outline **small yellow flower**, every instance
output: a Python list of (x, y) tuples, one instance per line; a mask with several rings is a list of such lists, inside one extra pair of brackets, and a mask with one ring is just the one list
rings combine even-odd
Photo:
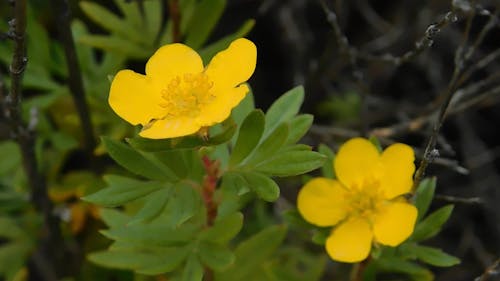
[(399, 143), (391, 145), (380, 154), (377, 149), (371, 142), (362, 138), (354, 138), (342, 145), (334, 161), (334, 168), (338, 179), (316, 178), (306, 183), (299, 193), (297, 202), (299, 211), (308, 222), (321, 227), (336, 226), (332, 231), (326, 241), (326, 250), (330, 257), (335, 260), (345, 262), (358, 262), (364, 260), (370, 253), (372, 242), (390, 246), (397, 246), (409, 237), (413, 231), (417, 216), (417, 209), (406, 201), (401, 195), (408, 193), (411, 189), (413, 183), (412, 176), (415, 170), (413, 149), (407, 145)]
[(121, 118), (134, 125), (140, 124), (144, 127), (140, 133), (142, 137), (155, 139), (179, 137), (195, 133), (201, 129), (224, 121), (249, 91), (248, 85), (243, 84), (250, 78), (254, 71), (256, 63), (256, 46), (251, 42), (243, 37), (232, 42), (228, 48), (215, 55), (207, 67), (203, 68), (203, 63), (199, 55), (186, 45), (176, 43), (163, 46), (148, 60), (145, 71), (146, 75), (139, 74), (129, 70), (120, 70), (112, 81), (109, 97), (109, 103), (111, 107)]

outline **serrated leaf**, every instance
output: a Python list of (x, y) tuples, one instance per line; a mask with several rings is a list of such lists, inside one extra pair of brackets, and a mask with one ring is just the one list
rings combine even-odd
[(323, 144), (320, 144), (318, 148), (318, 152), (326, 156), (328, 160), (326, 160), (321, 168), (322, 174), (323, 176), (328, 178), (335, 179), (336, 177), (333, 165), (333, 161), (335, 157), (335, 155), (333, 151), (327, 146)]
[(416, 225), (414, 232), (411, 238), (414, 241), (421, 241), (432, 237), (439, 233), (443, 225), (449, 218), (453, 210), (453, 205), (448, 205), (439, 209), (428, 216)]
[(125, 177), (114, 175), (108, 175), (103, 178), (108, 183), (108, 187), (90, 195), (83, 197), (82, 200), (106, 207), (112, 207), (119, 206), (147, 195), (163, 188), (168, 188), (168, 186), (159, 182), (141, 181)]
[(289, 127), (287, 123), (283, 123), (275, 129), (268, 137), (264, 139), (256, 149), (246, 158), (247, 159), (240, 164), (243, 166), (252, 166), (257, 164), (265, 160), (272, 155), (274, 155), (277, 151), (283, 147), (288, 136)]
[[(250, 92), (246, 94), (245, 98), (232, 110), (231, 115), (232, 118), (239, 128), (241, 125), (245, 118), (255, 109), (254, 98), (252, 91), (253, 90), (249, 87), (250, 91)], [(233, 139), (237, 138), (233, 135)], [(248, 84), (246, 85), (249, 86)]]
[(170, 198), (171, 192), (171, 187), (166, 189), (162, 189), (150, 194), (149, 198), (144, 205), (140, 210), (133, 218), (130, 222), (130, 224), (141, 222), (147, 222), (152, 220), (161, 214), (167, 204), (167, 203)]
[(186, 30), (186, 35), (185, 44), (189, 46), (194, 49), (198, 49), (205, 43), (221, 16), (225, 8), (226, 4), (226, 0), (202, 0), (197, 3), (190, 21)]
[(424, 217), (428, 210), (431, 204), (433, 199), (436, 186), (436, 177), (432, 178), (427, 178), (422, 181), (419, 185), (416, 191), (415, 197), (414, 199), (415, 205), (418, 211), (418, 216), (417, 221), (420, 221)]
[(127, 142), (133, 147), (139, 150), (147, 152), (154, 152), (165, 151), (175, 149), (195, 149), (199, 148), (203, 146), (215, 146), (227, 142), (233, 136), (236, 131), (236, 124), (231, 124), (231, 125), (224, 127), (223, 131), (216, 135), (210, 136), (208, 140), (206, 140), (197, 135), (194, 135), (177, 138), (167, 139), (150, 139), (138, 137), (132, 138), (127, 139)]
[(239, 244), (235, 251), (235, 263), (226, 270), (216, 274), (216, 280), (221, 281), (245, 281), (250, 280), (253, 273), (259, 271), (262, 264), (266, 262), (282, 242), (286, 234), (286, 227), (282, 226), (273, 226), (265, 229)]
[(184, 268), (181, 281), (201, 281), (203, 277), (203, 267), (196, 255), (191, 255), (187, 260), (187, 262)]
[(273, 176), (281, 176), (281, 177), (298, 175), (303, 174), (321, 167), (327, 158), (322, 154), (311, 151), (288, 151), (290, 152), (280, 153), (260, 163), (254, 167), (255, 171), (261, 172)]
[(203, 241), (198, 245), (198, 255), (202, 263), (212, 269), (216, 271), (222, 271), (229, 267), (234, 261), (235, 257), (233, 253), (226, 247), (220, 244)]
[(289, 144), (294, 144), (300, 140), (307, 132), (310, 128), (313, 122), (314, 118), (314, 116), (310, 114), (302, 114), (292, 118), (290, 121), (290, 130), (288, 138), (286, 143)]
[(205, 229), (200, 233), (199, 238), (201, 240), (209, 241), (217, 243), (227, 243), (239, 233), (243, 225), (243, 216), (240, 212), (236, 212), (226, 216), (220, 219), (216, 219), (216, 220), (213, 226)]
[(119, 164), (131, 172), (145, 177), (150, 179), (157, 180), (173, 181), (177, 179), (173, 172), (169, 170), (166, 166), (161, 166), (154, 163), (147, 159), (141, 154), (125, 144), (106, 137), (102, 137), (102, 141), (109, 155)]
[(272, 133), (280, 124), (289, 120), (295, 116), (299, 111), (304, 99), (304, 90), (302, 86), (298, 86), (288, 91), (275, 101), (267, 111), (265, 120), (266, 124), (264, 135), (265, 137)]
[(239, 132), (234, 148), (229, 161), (230, 166), (237, 164), (244, 160), (258, 145), (261, 137), (264, 130), (265, 122), (265, 118), (264, 113), (260, 110), (254, 110), (246, 117), (241, 126)]

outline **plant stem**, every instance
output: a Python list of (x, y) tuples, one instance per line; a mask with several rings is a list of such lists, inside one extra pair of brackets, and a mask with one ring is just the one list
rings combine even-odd
[(11, 84), (10, 91), (6, 97), (2, 96), (3, 114), (9, 125), (12, 137), (18, 144), (21, 150), (23, 167), (31, 189), (30, 200), (35, 207), (42, 215), (44, 224), (43, 227), (43, 235), (38, 249), (36, 249), (31, 258), (31, 264), (35, 266), (34, 275), (42, 280), (51, 281), (57, 280), (58, 274), (57, 260), (62, 257), (62, 250), (61, 245), (62, 237), (59, 227), (59, 219), (52, 214), (53, 206), (48, 196), (47, 187), (44, 177), (40, 174), (35, 151), (35, 136), (34, 129), (36, 125), (36, 118), (32, 118), (27, 125), (22, 119), (21, 114), (22, 84), (21, 83), (27, 61), (26, 52), (25, 32), (26, 28), (26, 0), (16, 0), (14, 3), (14, 18), (10, 22), (10, 31), (14, 45), (14, 51), (10, 68)]
[(206, 225), (209, 227), (213, 226), (215, 219), (217, 215), (217, 210), (218, 206), (214, 200), (214, 192), (215, 192), (219, 175), (219, 162), (210, 160), (205, 154), (202, 159), (206, 174), (203, 180), (202, 189), (202, 195), (207, 213)]
[(94, 149), (96, 145), (94, 133), (87, 102), (86, 102), (82, 76), (76, 52), (73, 35), (72, 34), (70, 20), (71, 17), (70, 8), (67, 0), (52, 0), (53, 3), (57, 10), (59, 21), (57, 25), (60, 38), (62, 42), (65, 54), (68, 71), (69, 75), (68, 80), (70, 90), (82, 127), (84, 138), (84, 145), (88, 155), (92, 155)]
[(181, 15), (179, 5), (179, 1), (177, 0), (168, 0), (169, 14), (172, 21), (173, 29), (172, 35), (172, 39), (173, 43), (176, 43), (181, 42), (181, 33), (180, 29)]

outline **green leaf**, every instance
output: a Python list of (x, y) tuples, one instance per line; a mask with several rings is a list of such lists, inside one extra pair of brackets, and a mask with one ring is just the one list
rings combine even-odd
[(2, 216), (4, 217), (0, 217), (0, 237), (14, 240), (19, 239), (26, 238), (26, 235), (14, 220), (6, 216)]
[(252, 166), (261, 162), (265, 160), (276, 153), (279, 149), (283, 147), (288, 136), (289, 127), (287, 123), (283, 123), (274, 130), (272, 134), (271, 134), (261, 142), (259, 146), (246, 158), (247, 159), (240, 164), (243, 166)]
[(138, 251), (127, 249), (129, 250), (111, 250), (92, 253), (87, 257), (90, 261), (101, 266), (113, 268), (134, 270), (140, 273), (150, 275), (156, 275), (172, 271), (179, 266), (182, 261), (186, 258), (187, 252), (185, 247), (171, 247), (167, 248), (160, 248), (153, 251)]
[(109, 52), (118, 54), (132, 58), (137, 59), (141, 59), (146, 57), (150, 55), (150, 51), (146, 48), (137, 45), (131, 44), (128, 40), (117, 37), (101, 35), (96, 35), (86, 34), (78, 38), (78, 42), (89, 45), (95, 48), (102, 49)]
[(100, 210), (100, 216), (107, 226), (114, 228), (115, 227), (121, 227), (128, 223), (130, 219), (131, 218), (122, 212), (115, 209), (103, 208), (101, 209)]
[(419, 185), (416, 191), (415, 197), (414, 199), (415, 205), (418, 211), (418, 217), (417, 221), (420, 221), (424, 217), (428, 210), (431, 204), (433, 199), (436, 186), (436, 177), (432, 178), (427, 178), (422, 181)]
[(280, 190), (277, 184), (269, 177), (259, 173), (251, 172), (246, 172), (244, 173), (240, 173), (248, 184), (249, 187), (262, 199), (268, 202), (274, 202), (279, 198)]
[(228, 47), (231, 42), (239, 38), (243, 37), (249, 33), (255, 24), (255, 20), (251, 19), (244, 22), (242, 26), (234, 33), (230, 35), (226, 36), (219, 40), (211, 44), (199, 51), (199, 53), (202, 58), (205, 66), (207, 65), (212, 57), (218, 52)]
[(196, 255), (191, 255), (188, 259), (183, 272), (181, 281), (201, 281), (203, 277), (203, 267)]
[[(0, 175), (5, 175), (9, 173), (14, 169), (17, 169), (21, 163), (21, 154), (20, 150), (18, 146), (15, 142), (11, 141), (5, 141), (0, 143), (0, 157), (5, 160), (0, 162)], [(4, 161), (7, 160), (9, 161)]]
[[(374, 261), (376, 271), (393, 273), (396, 272), (408, 274), (414, 281), (430, 281), (434, 280), (432, 272), (412, 262), (402, 260), (398, 258), (392, 257), (384, 257)], [(365, 276), (371, 271), (366, 269)]]
[(194, 49), (198, 49), (205, 43), (221, 16), (225, 8), (226, 4), (226, 0), (200, 0), (197, 4), (186, 31), (186, 35), (185, 44), (189, 46)]
[(144, 35), (137, 32), (137, 30), (121, 19), (117, 16), (101, 6), (92, 2), (83, 1), (79, 3), (80, 7), (85, 14), (93, 21), (104, 28), (112, 33), (128, 38), (135, 42), (142, 42)]
[(229, 165), (232, 166), (241, 162), (255, 149), (259, 142), (261, 137), (264, 130), (265, 122), (265, 118), (264, 113), (260, 110), (254, 110), (246, 117), (241, 126), (239, 132), (238, 137), (231, 156), (229, 161)]
[(302, 114), (292, 118), (290, 122), (290, 130), (288, 138), (286, 143), (289, 144), (294, 144), (300, 140), (307, 132), (311, 126), (313, 122), (314, 118), (314, 116), (310, 114)]
[(127, 142), (133, 147), (139, 150), (147, 152), (153, 152), (166, 151), (174, 149), (196, 149), (205, 146), (215, 146), (229, 141), (236, 131), (236, 124), (231, 124), (231, 125), (224, 127), (223, 131), (216, 135), (210, 136), (208, 140), (206, 140), (197, 135), (194, 135), (177, 138), (167, 139), (150, 139), (138, 137), (132, 138), (127, 139)]
[(420, 260), (428, 264), (440, 267), (447, 267), (455, 265), (460, 263), (459, 259), (444, 252), (440, 249), (435, 248), (431, 247), (417, 245), (415, 244), (410, 244), (412, 245), (410, 249), (413, 254)]
[(262, 271), (261, 265), (265, 263), (275, 251), (285, 238), (287, 229), (283, 226), (273, 226), (265, 229), (239, 244), (235, 251), (235, 263), (226, 270), (224, 272), (216, 273), (216, 280), (221, 281), (244, 281), (251, 280), (251, 276), (256, 272)]
[(185, 245), (193, 239), (198, 228), (184, 226), (176, 228), (161, 224), (152, 224), (150, 223), (146, 224), (138, 223), (131, 225), (127, 225), (119, 227), (115, 227), (108, 230), (101, 231), (102, 234), (111, 239), (121, 242), (125, 242), (137, 247), (168, 247)]
[(161, 214), (170, 198), (171, 192), (171, 188), (167, 189), (162, 189), (150, 194), (150, 198), (146, 202), (143, 207), (133, 218), (130, 224), (141, 222), (147, 222), (152, 220)]
[(199, 192), (187, 183), (180, 183), (175, 186), (172, 193), (168, 203), (165, 209), (165, 213), (168, 214), (168, 221), (164, 222), (173, 226), (179, 226), (195, 215), (200, 208), (201, 204), (201, 200)]
[(300, 175), (321, 167), (327, 158), (322, 154), (311, 151), (292, 151), (284, 153), (280, 153), (256, 165), (254, 169), (257, 171), (274, 176), (279, 176), (283, 177), (288, 176)]
[(202, 263), (212, 269), (216, 271), (222, 271), (229, 267), (234, 262), (235, 258), (234, 254), (228, 249), (224, 246), (216, 243), (212, 243), (204, 241), (201, 241), (198, 247), (198, 255)]
[(370, 142), (376, 147), (380, 154), (381, 152), (382, 154), (383, 150), (382, 146), (379, 140), (376, 136), (370, 136), (369, 139)]
[(286, 122), (293, 118), (299, 111), (304, 99), (304, 90), (302, 86), (298, 86), (290, 90), (284, 94), (273, 103), (266, 113), (266, 117), (265, 121), (266, 125), (265, 129), (264, 136), (265, 137), (272, 133), (276, 129), (284, 122)]
[(141, 154), (125, 144), (106, 137), (102, 137), (102, 141), (109, 155), (119, 164), (131, 172), (154, 180), (160, 180), (173, 181), (177, 179), (173, 172), (169, 170), (166, 166), (161, 166), (154, 163), (147, 159)]
[(24, 242), (15, 242), (2, 244), (0, 247), (0, 273), (5, 273), (1, 275), (13, 275), (17, 271), (25, 264), (27, 257), (28, 253), (33, 250), (33, 246), (31, 243), (27, 243), (23, 241)]
[(335, 179), (336, 177), (333, 165), (333, 163), (335, 156), (334, 152), (327, 146), (323, 144), (320, 144), (318, 150), (319, 152), (327, 157), (327, 160), (326, 160), (321, 168), (322, 174), (323, 176), (328, 178)]
[(145, 196), (161, 189), (169, 188), (171, 185), (163, 183), (148, 181), (147, 182), (116, 175), (108, 175), (103, 178), (108, 183), (108, 187), (90, 195), (83, 197), (82, 200), (106, 207), (116, 207)]
[(200, 233), (199, 238), (200, 240), (209, 241), (217, 243), (227, 243), (239, 233), (243, 225), (243, 216), (240, 212), (236, 212), (221, 218), (217, 218), (213, 226), (205, 229)]
[[(255, 108), (254, 99), (254, 97), (252, 93), (252, 89), (249, 87), (250, 91), (250, 92), (246, 94), (245, 98), (232, 110), (231, 116), (238, 127), (241, 127), (241, 125), (244, 120)], [(237, 136), (233, 136), (234, 139)], [(249, 86), (247, 83), (246, 85)]]
[(422, 221), (418, 223), (411, 238), (414, 241), (421, 241), (432, 237), (436, 235), (441, 229), (443, 225), (449, 218), (453, 210), (453, 205), (448, 205), (439, 209), (428, 216)]

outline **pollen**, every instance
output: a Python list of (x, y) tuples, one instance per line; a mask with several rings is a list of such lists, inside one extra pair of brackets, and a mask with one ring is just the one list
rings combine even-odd
[(357, 184), (353, 184), (348, 190), (344, 196), (348, 206), (349, 212), (352, 215), (363, 217), (371, 221), (371, 215), (377, 212), (385, 200), (384, 195), (380, 187), (380, 181), (376, 179), (372, 178), (367, 178)]
[(213, 101), (215, 97), (211, 90), (213, 86), (213, 83), (205, 73), (201, 73), (193, 74), (189, 73), (181, 76), (177, 76), (173, 78), (167, 83), (166, 87), (162, 89), (161, 94), (163, 101), (160, 105), (166, 110), (165, 118), (172, 118), (182, 116), (193, 118), (197, 117), (200, 113), (203, 107)]

